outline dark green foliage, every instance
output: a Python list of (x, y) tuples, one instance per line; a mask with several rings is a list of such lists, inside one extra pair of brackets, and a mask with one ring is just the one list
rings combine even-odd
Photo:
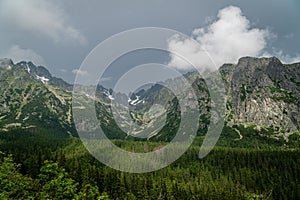
[[(217, 144), (218, 146), (229, 147), (247, 148), (262, 149), (267, 149), (271, 150), (276, 149), (299, 148), (299, 136), (295, 135), (290, 136), (288, 142), (283, 139), (283, 137), (276, 138), (272, 137), (274, 134), (274, 128), (264, 127), (259, 131), (255, 129), (254, 130), (255, 126), (247, 125), (249, 126), (238, 126), (234, 125), (233, 127), (224, 126), (221, 136)], [(195, 141), (197, 145), (201, 145), (202, 140), (199, 138)], [(239, 130), (243, 137), (240, 141), (239, 136), (236, 130)]]
[(290, 91), (286, 91), (279, 87), (270, 87), (270, 90), (273, 95), (273, 99), (277, 101), (282, 101), (286, 103), (293, 104), (291, 103), (296, 103), (298, 100), (298, 98), (294, 96), (292, 92)]
[[(246, 137), (249, 133), (255, 141), (255, 133), (251, 133), (250, 128), (237, 127), (243, 134), (246, 140), (243, 144), (248, 144), (248, 148), (239, 148), (217, 147), (204, 159), (199, 159), (198, 155), (202, 139), (199, 137), (185, 154), (173, 164), (161, 170), (144, 174), (131, 174), (117, 171), (103, 165), (93, 158), (85, 149), (79, 139), (65, 139), (59, 144), (51, 143), (54, 147), (40, 147), (30, 148), (30, 145), (23, 144), (23, 148), (11, 150), (15, 161), (21, 165), (15, 164), (10, 157), (2, 156), (0, 169), (7, 169), (10, 164), (9, 171), (1, 170), (1, 184), (6, 183), (8, 176), (2, 175), (13, 172), (12, 181), (15, 185), (17, 180), (17, 184), (12, 188), (5, 188), (4, 196), (8, 198), (25, 198), (34, 197), (38, 199), (42, 198), (59, 199), (97, 199), (149, 199), (271, 199), (300, 199), (300, 167), (299, 150), (286, 150), (267, 147), (267, 141), (258, 147), (254, 145), (261, 143), (257, 136), (257, 141), (252, 142)], [(154, 142), (134, 142), (117, 140), (113, 143), (126, 150), (137, 152), (148, 152), (166, 143)], [(238, 137), (231, 129), (224, 129), (229, 134), (225, 137)], [(290, 140), (294, 142), (299, 141), (296, 133)], [(226, 145), (225, 140), (221, 138), (221, 145)], [(274, 147), (279, 144), (270, 144)], [(53, 162), (45, 161), (46, 160), (53, 160)]]
[(245, 84), (242, 84), (241, 88), (240, 86), (240, 99), (241, 101), (245, 101), (247, 93), (246, 94)]
[[(187, 199), (244, 199), (259, 198), (263, 199), (269, 196), (274, 199), (295, 199), (299, 198), (300, 192), (298, 188), (299, 180), (298, 175), (300, 171), (298, 167), (299, 163), (299, 151), (283, 150), (267, 150), (221, 148), (217, 148), (205, 158), (201, 160), (197, 157), (199, 150), (199, 146), (193, 146), (178, 160), (170, 166), (164, 169), (155, 172), (144, 174), (130, 174), (116, 171), (104, 166), (87, 154), (79, 142), (74, 141), (71, 148), (65, 149), (65, 154), (67, 158), (67, 169), (71, 172), (74, 179), (83, 182), (90, 181), (97, 184), (100, 193), (106, 192), (114, 199)], [(149, 144), (148, 150), (152, 150), (156, 144), (157, 147), (163, 143), (130, 142), (116, 141), (121, 148), (138, 152), (145, 152), (145, 144)]]
[(32, 179), (22, 175), (19, 171), (20, 165), (14, 163), (11, 155), (10, 155), (6, 157), (5, 158), (4, 153), (0, 152), (0, 199), (5, 199), (12, 198), (17, 199), (26, 197), (28, 198), (32, 189), (32, 185), (33, 183)]
[(58, 163), (53, 162), (45, 161), (43, 165), (40, 169), (40, 173), (36, 179), (33, 179), (23, 175), (19, 172), (20, 164), (16, 164), (14, 163), (11, 155), (7, 156), (6, 157), (4, 153), (0, 152), (0, 199), (91, 199), (109, 199), (109, 196), (106, 194), (100, 195), (97, 186), (92, 185), (88, 183), (81, 184), (81, 188), (78, 187), (80, 183), (76, 183), (72, 178), (71, 179), (63, 167), (59, 167)]
[(41, 190), (37, 196), (41, 199), (73, 199), (77, 197), (76, 193), (77, 191), (77, 185), (79, 184), (74, 183), (75, 181), (70, 178), (66, 177), (68, 175), (63, 168), (59, 168), (58, 164), (46, 161), (40, 170), (39, 181), (42, 186), (41, 185)]

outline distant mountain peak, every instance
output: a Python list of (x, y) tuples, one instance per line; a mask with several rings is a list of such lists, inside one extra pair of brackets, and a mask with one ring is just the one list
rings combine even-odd
[(13, 61), (11, 59), (7, 58), (0, 58), (0, 68), (4, 68), (7, 69), (14, 65)]
[(52, 75), (45, 66), (36, 66), (33, 62), (29, 61), (22, 61), (14, 65), (24, 68), (28, 73), (28, 74), (45, 84), (47, 84), (59, 87), (66, 90), (72, 90), (72, 85), (64, 81), (63, 79), (52, 76)]

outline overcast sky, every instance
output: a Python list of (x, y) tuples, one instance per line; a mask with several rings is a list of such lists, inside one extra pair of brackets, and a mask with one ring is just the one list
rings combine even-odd
[[(217, 65), (227, 62), (235, 62), (239, 57), (248, 55), (255, 56), (277, 56), (284, 62), (293, 62), (300, 61), (300, 0), (261, 0), (241, 1), (211, 0), (207, 1), (193, 0), (186, 1), (166, 0), (121, 0), (117, 1), (113, 0), (106, 1), (94, 0), (85, 1), (81, 0), (0, 0), (0, 57), (11, 57), (15, 63), (22, 60), (32, 61), (36, 64), (46, 66), (52, 74), (63, 78), (69, 82), (73, 82), (75, 73), (81, 73), (87, 75), (77, 70), (88, 53), (99, 43), (114, 34), (133, 28), (152, 26), (170, 28), (186, 34), (197, 41), (210, 53)], [(198, 64), (209, 67), (201, 52), (191, 45), (190, 40), (173, 37), (168, 44), (168, 48), (173, 51), (178, 51)], [(169, 65), (181, 70), (186, 70), (190, 67), (181, 62), (176, 57), (170, 56), (167, 61)], [(161, 56), (154, 55), (159, 60), (163, 60)], [(119, 70), (116, 65), (113, 70)], [(144, 56), (139, 56), (140, 61)]]

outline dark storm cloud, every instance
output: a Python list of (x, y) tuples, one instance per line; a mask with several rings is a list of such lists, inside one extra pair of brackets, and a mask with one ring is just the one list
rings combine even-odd
[(298, 11), (300, 7), (299, 1), (293, 0), (282, 1), (278, 0), (229, 1), (223, 0), (201, 1), (195, 0), (185, 1), (159, 0), (147, 1), (143, 0), (121, 1), (104, 1), (92, 0), (88, 1), (76, 0), (53, 1), (41, 0), (14, 1), (6, 0), (0, 0), (0, 39), (1, 47), (0, 52), (1, 56), (8, 56), (20, 59), (23, 55), (25, 60), (32, 59), (39, 64), (46, 64), (50, 71), (56, 75), (61, 76), (71, 82), (74, 77), (74, 69), (78, 68), (85, 57), (97, 44), (112, 35), (128, 29), (146, 26), (156, 26), (174, 29), (189, 35), (197, 28), (207, 26), (217, 19), (217, 15), (219, 10), (232, 5), (240, 8), (249, 21), (251, 26), (260, 29), (268, 29), (274, 36), (265, 47), (265, 52), (294, 62), (299, 52), (299, 40), (300, 30), (299, 21), (300, 15)]

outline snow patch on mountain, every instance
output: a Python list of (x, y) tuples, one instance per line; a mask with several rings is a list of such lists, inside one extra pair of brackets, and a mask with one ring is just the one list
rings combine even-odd
[(41, 82), (45, 84), (48, 83), (49, 79), (42, 76), (43, 77), (36, 75), (36, 78), (41, 81)]
[(115, 99), (112, 94), (108, 91), (104, 91), (103, 94), (107, 95), (105, 96), (107, 97), (111, 100), (115, 100)]
[(141, 97), (137, 95), (136, 97), (137, 98), (133, 100), (130, 98), (128, 99), (128, 103), (131, 105), (135, 106), (141, 103), (143, 103), (144, 105), (145, 101), (144, 99), (141, 99)]
[(30, 73), (30, 68), (27, 62), (21, 62), (21, 66), (25, 68), (24, 69), (28, 72), (29, 75)]
[(27, 68), (26, 69), (29, 74), (30, 74), (30, 69), (27, 63), (26, 66)]

